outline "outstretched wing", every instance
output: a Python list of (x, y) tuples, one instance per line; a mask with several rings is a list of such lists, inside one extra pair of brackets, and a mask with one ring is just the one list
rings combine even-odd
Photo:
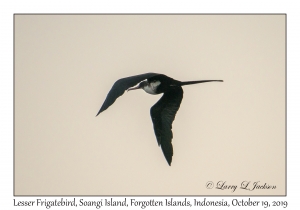
[(175, 86), (172, 89), (164, 93), (160, 100), (151, 108), (150, 112), (153, 124), (155, 134), (157, 139), (158, 145), (160, 145), (162, 149), (164, 155), (169, 165), (171, 165), (172, 158), (173, 154), (172, 140), (173, 136), (172, 130), (172, 124), (175, 118), (175, 116), (180, 106), (183, 96), (183, 89), (179, 86)]
[(112, 87), (107, 96), (102, 106), (96, 116), (97, 116), (102, 112), (105, 110), (114, 103), (117, 98), (122, 95), (125, 91), (126, 90), (131, 87), (134, 86), (140, 82), (144, 80), (159, 74), (153, 73), (147, 73), (145, 74), (144, 74), (128, 77), (117, 80)]

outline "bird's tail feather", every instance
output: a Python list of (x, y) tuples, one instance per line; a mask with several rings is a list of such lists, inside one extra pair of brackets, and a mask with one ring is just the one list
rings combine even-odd
[(201, 80), (197, 81), (188, 81), (179, 83), (181, 84), (181, 86), (195, 84), (209, 82), (223, 82), (223, 80)]

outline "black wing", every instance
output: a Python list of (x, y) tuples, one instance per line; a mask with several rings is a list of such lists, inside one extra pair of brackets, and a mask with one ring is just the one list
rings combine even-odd
[(107, 96), (102, 106), (96, 116), (97, 116), (102, 112), (105, 110), (114, 103), (117, 98), (122, 95), (125, 91), (126, 90), (131, 87), (134, 86), (140, 82), (144, 80), (159, 74), (153, 73), (147, 73), (145, 74), (144, 74), (128, 77), (117, 80), (112, 87)]
[(154, 131), (157, 139), (158, 145), (161, 145), (162, 150), (165, 157), (169, 165), (171, 165), (172, 158), (173, 154), (172, 140), (173, 136), (172, 130), (172, 124), (175, 118), (175, 116), (180, 106), (183, 96), (183, 89), (179, 86), (175, 86), (172, 89), (164, 93), (160, 100), (151, 108), (150, 112), (154, 128)]

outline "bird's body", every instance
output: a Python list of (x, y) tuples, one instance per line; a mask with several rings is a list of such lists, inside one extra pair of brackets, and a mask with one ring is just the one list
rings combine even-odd
[(157, 90), (158, 86), (162, 83), (159, 81), (157, 81), (150, 83), (148, 81), (146, 82), (145, 80), (145, 85), (143, 87), (144, 91), (150, 94), (157, 95), (155, 94), (160, 94), (156, 92), (158, 91)]
[[(112, 88), (108, 94), (102, 106), (97, 115), (97, 116), (111, 105), (113, 104), (115, 100), (125, 92), (125, 90), (143, 89), (146, 92), (150, 94), (157, 94), (164, 93), (160, 99), (155, 105), (151, 107), (150, 112), (153, 124), (154, 130), (157, 140), (159, 146), (161, 146), (164, 155), (169, 165), (171, 165), (173, 153), (172, 140), (173, 136), (172, 131), (172, 124), (175, 118), (175, 116), (180, 106), (183, 96), (183, 91), (181, 86), (214, 81), (222, 82), (222, 80), (205, 80), (195, 81), (181, 82), (162, 74), (150, 73), (143, 74), (134, 76), (120, 79), (116, 81)], [(134, 86), (139, 83), (139, 85), (135, 87), (131, 88), (130, 87)]]

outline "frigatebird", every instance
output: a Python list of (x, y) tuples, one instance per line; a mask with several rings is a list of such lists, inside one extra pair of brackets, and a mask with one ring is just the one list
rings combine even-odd
[[(172, 159), (173, 153), (172, 140), (173, 136), (172, 129), (172, 124), (175, 118), (175, 116), (180, 106), (183, 96), (183, 90), (181, 86), (209, 82), (223, 82), (223, 80), (206, 80), (190, 81), (182, 82), (169, 77), (163, 74), (151, 73), (147, 73), (139, 75), (123, 78), (116, 81), (109, 92), (102, 106), (96, 116), (105, 110), (115, 102), (115, 100), (125, 92), (125, 90), (130, 91), (128, 90), (142, 89), (146, 92), (150, 94), (157, 94), (164, 93), (160, 99), (155, 105), (151, 107), (150, 112), (153, 124), (154, 130), (158, 144), (161, 148), (166, 159), (169, 165), (171, 166)], [(136, 87), (132, 87), (136, 85)]]

